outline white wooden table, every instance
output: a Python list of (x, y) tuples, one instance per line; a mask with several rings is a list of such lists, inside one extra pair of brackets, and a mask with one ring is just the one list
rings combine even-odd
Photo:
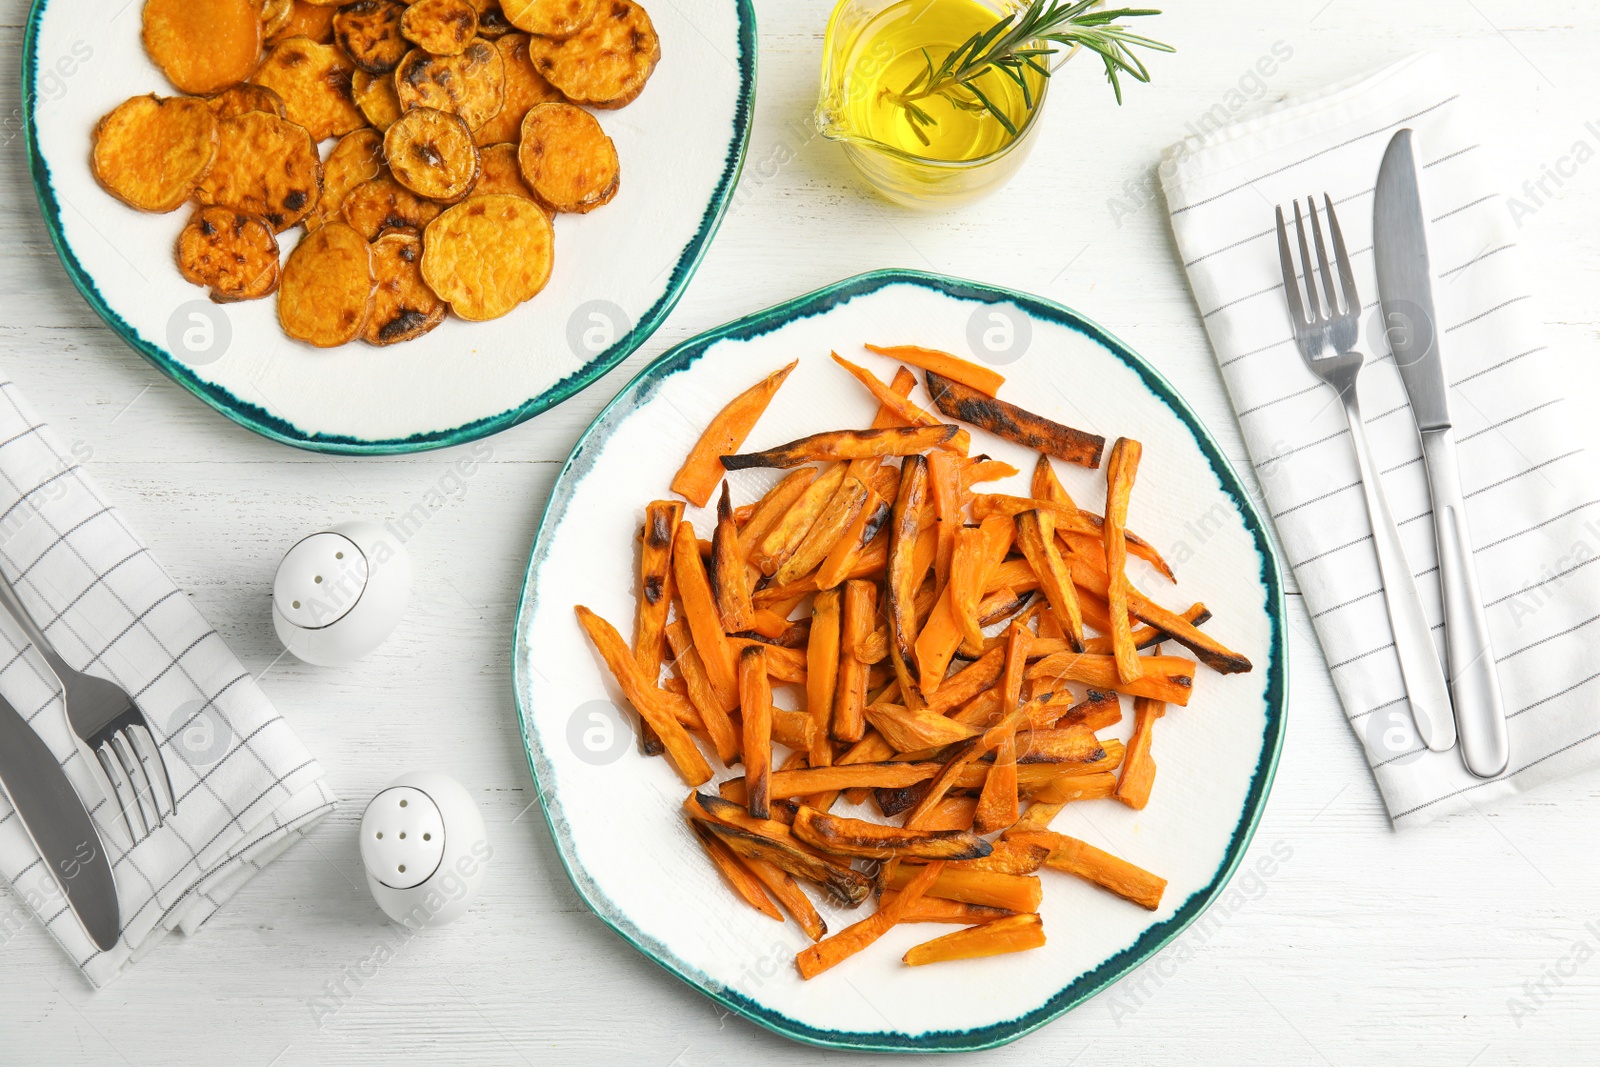
[[(255, 438), (194, 401), (118, 342), (76, 295), (52, 253), (27, 177), (14, 72), (0, 86), (5, 145), (0, 154), (0, 362), (66, 440), (92, 449), (90, 469), (320, 757), (346, 805), (252, 883), (194, 939), (171, 939), (104, 992), (93, 993), (11, 893), (0, 888), (0, 1063), (145, 1064), (634, 1063), (646, 1065), (817, 1063), (825, 1056), (732, 1017), (634, 952), (586, 911), (564, 877), (531, 789), (510, 695), (510, 625), (532, 534), (560, 462), (600, 406), (651, 358), (694, 333), (856, 272), (896, 265), (953, 273), (1038, 293), (1075, 307), (1140, 349), (1186, 393), (1242, 470), (1249, 469), (1158, 201), (1130, 211), (1159, 151), (1219, 102), (1278, 40), (1294, 53), (1238, 115), (1428, 46), (1446, 54), (1467, 86), (1510, 192), (1600, 140), (1600, 26), (1591, 0), (1244, 0), (1182, 5), (1148, 27), (1182, 52), (1154, 61), (1155, 85), (1132, 87), (1120, 111), (1089, 62), (1064, 70), (1033, 159), (1004, 192), (957, 217), (916, 217), (865, 196), (836, 148), (809, 132), (827, 0), (760, 0), (760, 95), (740, 197), (683, 301), (651, 343), (576, 400), (491, 441), (494, 456), (409, 542), (419, 572), (410, 615), (387, 645), (355, 667), (323, 671), (281, 656), (268, 619), (270, 580), (281, 553), (296, 536), (343, 518), (396, 516), (439, 485), (453, 454), (362, 461), (313, 456)], [(1292, 721), (1276, 785), (1249, 857), (1288, 855), (1270, 878), (1243, 879), (1194, 929), (1122, 984), (1036, 1035), (973, 1060), (1023, 1064), (1263, 1063), (1551, 1064), (1589, 1060), (1600, 1031), (1600, 850), (1593, 846), (1600, 777), (1576, 779), (1502, 806), (1396, 837), (1338, 708), (1303, 607), (1291, 596)], [(434, 766), (469, 784), (484, 810), (497, 853), (483, 898), (456, 926), (413, 938), (376, 970), (368, 963), (381, 946), (401, 943), (363, 887), (354, 834), (364, 800), (401, 770)], [(1600, 315), (1600, 161), (1568, 162), (1521, 231), (1554, 344), (1592, 361)], [(25, 0), (3, 0), (0, 45), (7, 71), (18, 68)]]

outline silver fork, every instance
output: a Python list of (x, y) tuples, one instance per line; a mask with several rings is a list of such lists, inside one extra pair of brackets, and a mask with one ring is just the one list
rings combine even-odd
[[(0, 570), (0, 601), (50, 667), (62, 688), (67, 717), (83, 753), (91, 754), (105, 776), (101, 784), (107, 798), (116, 800), (129, 840), (136, 845), (164, 822), (166, 814), (175, 814), (175, 796), (167, 768), (146, 718), (131, 697), (117, 684), (79, 671), (65, 662), (26, 608), (6, 575)], [(155, 786), (159, 779), (164, 795)]]
[(1366, 358), (1354, 347), (1359, 335), (1361, 308), (1350, 260), (1330, 195), (1323, 195), (1336, 264), (1330, 263), (1314, 196), (1306, 201), (1323, 284), (1319, 288), (1299, 201), (1294, 204), (1295, 227), (1304, 277), (1304, 302), (1281, 206), (1275, 210), (1281, 269), (1297, 344), (1311, 372), (1338, 392), (1347, 418), (1373, 533), (1387, 611), (1411, 709), (1419, 736), (1431, 751), (1446, 751), (1456, 744), (1456, 731), (1445, 674), (1426, 619), (1415, 581), (1371, 455), (1360, 410), (1357, 382)]

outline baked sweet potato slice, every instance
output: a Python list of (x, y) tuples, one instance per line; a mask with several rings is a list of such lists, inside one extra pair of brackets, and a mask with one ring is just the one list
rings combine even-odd
[(723, 709), (730, 710), (739, 706), (738, 670), (733, 650), (722, 627), (709, 577), (700, 555), (692, 524), (683, 520), (676, 528), (672, 560), (675, 585), (683, 608), (683, 616), (689, 627), (713, 688)]
[(573, 102), (604, 109), (619, 108), (631, 103), (643, 90), (661, 55), (661, 42), (646, 11), (634, 0), (606, 0), (583, 29), (564, 39), (537, 35), (530, 41), (530, 57), (539, 73)]
[(442, 211), (441, 207), (401, 186), (390, 174), (381, 173), (378, 177), (355, 186), (344, 197), (340, 209), (343, 220), (369, 241), (374, 241), (386, 233), (398, 231), (421, 233)]
[(339, 8), (333, 19), (334, 40), (358, 68), (371, 74), (379, 75), (391, 73), (413, 45), (402, 35), (402, 23), (409, 9), (395, 0), (356, 0)]
[(422, 278), (420, 266), (423, 251), (421, 239), (415, 234), (391, 232), (371, 244), (375, 283), (373, 307), (363, 331), (363, 339), (371, 345), (386, 346), (416, 339), (436, 328), (445, 319), (448, 309)]
[(351, 87), (352, 97), (367, 122), (380, 133), (387, 130), (403, 114), (392, 75), (374, 75), (357, 69), (351, 76)]
[(903, 961), (911, 966), (987, 957), (1043, 947), (1046, 941), (1040, 916), (1036, 914), (1019, 914), (948, 934), (913, 947), (904, 954)]
[(875, 585), (869, 581), (854, 579), (845, 582), (841, 612), (840, 662), (830, 734), (834, 740), (845, 742), (860, 742), (864, 732), (868, 665), (860, 659), (860, 648), (872, 633), (876, 616), (877, 592)]
[(1082, 651), (1086, 639), (1083, 614), (1069, 570), (1062, 558), (1055, 535), (1055, 513), (1037, 509), (1016, 516), (1017, 544), (1033, 570), (1070, 647), (1075, 651)]
[[(798, 364), (797, 360), (772, 373), (736, 397), (710, 421), (671, 483), (671, 489), (701, 508), (706, 505), (724, 473), (719, 457), (738, 448), (749, 434), (783, 383)], [(769, 508), (771, 522), (775, 522), (785, 509)], [(779, 487), (793, 484), (788, 478)]]
[(620, 186), (620, 165), (614, 144), (591, 113), (566, 102), (551, 102), (534, 105), (523, 118), (518, 159), (525, 179), (540, 202), (553, 212), (586, 213), (611, 201)]
[(602, 6), (601, 0), (503, 0), (502, 8), (507, 19), (512, 25), (528, 33), (559, 40), (572, 36), (588, 26)]
[(142, 211), (166, 213), (182, 205), (211, 171), (218, 152), (219, 119), (205, 101), (193, 98), (163, 98), (153, 94), (131, 98), (103, 117), (93, 130), (91, 160), (93, 174), (102, 187), (125, 204)]
[(901, 923), (936, 923), (966, 925), (977, 925), (991, 922), (1017, 914), (1007, 909), (985, 907), (942, 898), (924, 896), (914, 904), (904, 909), (901, 915)]
[(564, 101), (564, 97), (535, 70), (529, 57), (529, 36), (524, 33), (508, 33), (493, 42), (502, 55), (504, 75), (504, 101), (500, 112), (476, 129), (475, 136), (480, 146), (508, 143), (515, 147), (521, 139), (523, 120), (531, 109), (538, 104)]
[(289, 336), (323, 348), (344, 344), (359, 337), (372, 308), (375, 283), (370, 245), (352, 228), (336, 221), (307, 234), (291, 253), (284, 266), (278, 304), (279, 322)]
[(216, 162), (194, 192), (201, 204), (227, 207), (262, 218), (280, 233), (310, 216), (320, 198), (324, 170), (315, 144), (304, 128), (267, 112), (251, 111), (219, 122)]
[(383, 173), (383, 137), (376, 129), (363, 128), (346, 135), (337, 142), (322, 165), (322, 189), (312, 210), (303, 220), (308, 230), (340, 218), (345, 199), (357, 186), (377, 178)]
[(683, 514), (682, 504), (674, 501), (654, 501), (646, 507), (641, 537), (640, 578), (633, 649), (636, 659), (645, 678), (657, 678), (664, 658), (668, 615), (673, 597), (671, 556), (675, 532)]
[(261, 0), (260, 8), (262, 40), (270, 40), (287, 26), (294, 12), (294, 0)]
[(260, 60), (263, 27), (259, 0), (146, 0), (142, 17), (142, 38), (146, 52), (171, 83), (182, 92), (200, 95), (215, 93), (247, 79)]
[(500, 113), (505, 100), (506, 82), (504, 59), (494, 43), (478, 38), (470, 42), (459, 55), (438, 56), (421, 49), (413, 49), (401, 61), (395, 72), (395, 85), (402, 110), (418, 107), (428, 107), (457, 114), (475, 131)]
[(467, 0), (415, 0), (405, 10), (400, 29), (406, 40), (435, 55), (458, 55), (478, 34), (479, 22), (477, 9)]
[(1091, 468), (1098, 467), (1105, 442), (1103, 437), (1065, 426), (988, 395), (929, 369), (925, 374), (928, 391), (938, 409), (947, 417), (970, 423), (1020, 445), (1040, 451), (1070, 463)]
[(263, 111), (282, 118), (286, 116), (285, 104), (274, 90), (249, 83), (240, 83), (207, 98), (207, 103), (220, 120), (233, 117), (251, 111)]
[(293, 0), (292, 10), (284, 25), (268, 34), (266, 43), (270, 45), (290, 37), (305, 37), (318, 43), (328, 44), (333, 42), (333, 19), (338, 10), (338, 6), (311, 3), (306, 0)]
[(895, 751), (904, 753), (921, 752), (960, 742), (976, 735), (979, 731), (943, 715), (926, 711), (914, 712), (895, 704), (878, 703), (867, 706), (864, 712), (865, 719), (888, 743)]
[(550, 279), (554, 258), (554, 235), (550, 220), (537, 205), (511, 194), (472, 197), (444, 211), (424, 232), (423, 278), (459, 317), (477, 322), (503, 316), (539, 293)]
[(355, 66), (345, 53), (332, 45), (318, 43), (304, 37), (289, 37), (274, 43), (251, 78), (254, 82), (274, 90), (283, 99), (288, 120), (306, 129), (315, 142), (342, 136), (365, 125), (365, 117), (355, 103), (351, 79)]
[(736, 633), (751, 630), (755, 624), (756, 611), (750, 600), (746, 563), (739, 544), (738, 529), (733, 513), (730, 488), (725, 481), (717, 509), (717, 521), (713, 536), (710, 560), (710, 578), (722, 626), (727, 633)]
[(523, 178), (517, 156), (517, 146), (513, 144), (494, 144), (480, 149), (481, 174), (471, 196), (502, 194), (518, 196), (531, 201), (535, 199)]
[(841, 484), (790, 555), (779, 567), (774, 576), (778, 583), (794, 582), (816, 570), (838, 542), (851, 527), (867, 503), (870, 489), (846, 467), (843, 472)]
[(228, 301), (259, 298), (275, 291), (280, 275), (279, 248), (271, 227), (258, 217), (222, 207), (200, 207), (180, 234), (177, 244), (177, 258), (180, 272), (186, 280), (211, 290), (213, 299)]
[(458, 115), (419, 106), (402, 114), (383, 135), (384, 154), (392, 174), (398, 182), (418, 195), (442, 204), (457, 204), (471, 193), (481, 174), (481, 157), (471, 130)]
[(975, 834), (962, 830), (920, 831), (826, 814), (803, 805), (797, 811), (792, 829), (795, 836), (819, 849), (836, 855), (882, 859), (901, 857), (929, 860), (971, 860), (990, 855), (991, 846)]

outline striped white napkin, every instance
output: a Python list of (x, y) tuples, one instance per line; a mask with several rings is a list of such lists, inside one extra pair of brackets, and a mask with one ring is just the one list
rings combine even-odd
[[(176, 816), (130, 851), (125, 846), (115, 805), (99, 799), (92, 806), (117, 882), (124, 932), (115, 948), (100, 953), (79, 924), (4, 797), (0, 794), (0, 871), (16, 895), (0, 918), (6, 938), (36, 916), (95, 986), (103, 986), (171, 930), (195, 931), (242, 885), (336, 802), (319, 766), (233, 654), (87, 477), (79, 463), (34, 413), (13, 382), (0, 383), (0, 563), (37, 621), (69, 664), (116, 681), (134, 697), (157, 737), (178, 800)], [(56, 680), (8, 615), (0, 614), (0, 692), (29, 722), (57, 757), (81, 797), (96, 798), (100, 792), (73, 743)]]
[[(1572, 440), (1574, 418), (1563, 399), (1572, 379), (1540, 337), (1506, 202), (1487, 177), (1488, 154), (1442, 60), (1424, 54), (1167, 151), (1161, 170), (1175, 236), (1283, 549), (1293, 568), (1351, 726), (1362, 741), (1395, 827), (1417, 825), (1595, 765), (1600, 759), (1600, 567), (1588, 566), (1600, 558), (1600, 477)], [(1437, 642), (1442, 632), (1430, 503), (1415, 424), (1381, 324), (1372, 247), (1373, 194), (1381, 157), (1394, 131), (1409, 126), (1417, 132), (1440, 327), (1470, 526), (1509, 722), (1511, 761), (1506, 775), (1486, 783), (1465, 770), (1457, 752), (1427, 753), (1414, 734), (1380, 588), (1379, 573), (1344, 414), (1335, 393), (1312, 376), (1294, 344), (1281, 282), (1273, 208), (1312, 195), (1332, 194), (1365, 307), (1361, 347), (1372, 360), (1359, 382), (1368, 434)]]

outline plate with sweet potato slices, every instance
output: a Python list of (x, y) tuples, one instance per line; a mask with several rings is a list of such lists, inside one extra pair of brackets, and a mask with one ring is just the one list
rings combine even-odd
[(1005, 1044), (1080, 1004), (1159, 951), (1223, 892), (1265, 806), (1282, 739), (1287, 690), (1283, 588), (1266, 527), (1220, 447), (1167, 381), (1129, 347), (1072, 311), (1036, 297), (935, 275), (886, 270), (851, 279), (684, 342), (647, 368), (597, 417), (561, 473), (534, 543), (514, 637), (514, 687), (532, 772), (563, 863), (587, 905), (641, 952), (730, 1009), (800, 1042), (863, 1050), (962, 1050)]
[[(61, 0), (34, 0), (25, 33), (24, 118), (34, 181), (49, 233), (73, 284), (118, 337), (227, 418), (283, 443), (325, 452), (373, 455), (417, 451), (471, 441), (522, 422), (587, 387), (646, 340), (675, 305), (719, 225), (742, 167), (755, 91), (755, 24), (752, 0), (609, 0), (605, 3), (461, 0), (138, 0), (116, 19)], [(325, 285), (310, 278), (328, 264), (339, 265)]]

